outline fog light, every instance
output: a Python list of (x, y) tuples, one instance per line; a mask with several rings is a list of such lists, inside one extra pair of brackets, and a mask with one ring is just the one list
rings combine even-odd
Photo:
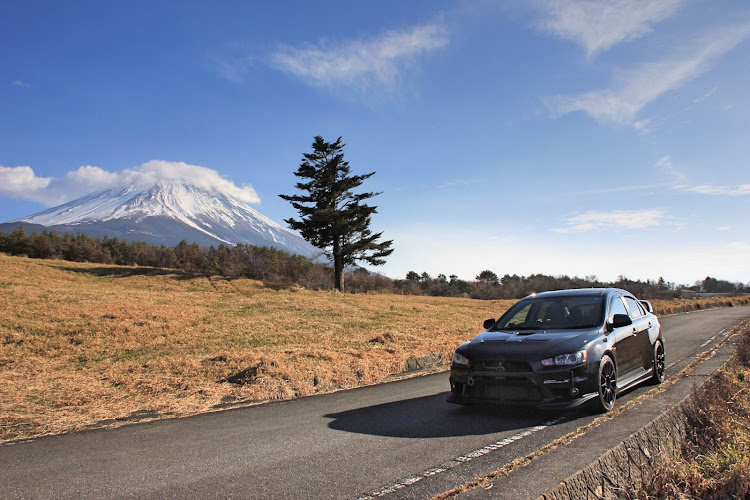
[(577, 396), (579, 393), (579, 389), (575, 387), (572, 387), (569, 392), (571, 396)]

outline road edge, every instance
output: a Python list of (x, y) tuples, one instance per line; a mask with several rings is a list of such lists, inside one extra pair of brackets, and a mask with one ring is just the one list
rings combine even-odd
[[(496, 499), (511, 499), (528, 498), (540, 500), (562, 500), (584, 498), (608, 498), (612, 495), (618, 474), (630, 481), (637, 479), (632, 472), (635, 463), (648, 463), (650, 468), (667, 450), (667, 446), (680, 446), (684, 437), (684, 409), (699, 388), (729, 361), (734, 351), (732, 338), (750, 319), (745, 318), (733, 327), (710, 349), (704, 352), (663, 384), (652, 389), (646, 393), (526, 456), (520, 458), (489, 474), (471, 481), (433, 498), (439, 500), (458, 498), (467, 499), (489, 498)], [(644, 422), (635, 432), (618, 436), (604, 430), (601, 424), (617, 418), (627, 409), (634, 409), (636, 418)], [(573, 443), (578, 440), (607, 440), (611, 443), (588, 458), (587, 466), (561, 475), (552, 470), (562, 464), (580, 463), (584, 443)], [(658, 442), (653, 436), (657, 429), (668, 429), (670, 424), (676, 430), (682, 425), (682, 433), (671, 431), (672, 444)], [(671, 403), (652, 397), (674, 387)], [(535, 485), (530, 491), (528, 484)]]
[(734, 349), (731, 339), (740, 330), (746, 327), (750, 320), (744, 320), (729, 331), (723, 340), (702, 359), (695, 368), (696, 373), (711, 359), (718, 356), (722, 358), (720, 351), (729, 351), (724, 353), (728, 358), (708, 374), (697, 373), (704, 376), (703, 380), (686, 396), (676, 405), (665, 411), (648, 424), (630, 436), (617, 446), (608, 451), (587, 467), (566, 479), (555, 488), (540, 495), (537, 500), (563, 500), (593, 497), (598, 498), (609, 498), (617, 495), (617, 491), (622, 491), (622, 486), (631, 486), (636, 483), (644, 484), (652, 475), (655, 468), (663, 464), (676, 452), (680, 450), (688, 435), (690, 408), (694, 408), (698, 394), (705, 384), (730, 362)]

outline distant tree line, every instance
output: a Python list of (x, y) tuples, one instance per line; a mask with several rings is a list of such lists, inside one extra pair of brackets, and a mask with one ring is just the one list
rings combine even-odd
[(294, 284), (316, 288), (330, 288), (331, 270), (322, 264), (316, 264), (304, 256), (294, 255), (274, 248), (241, 244), (233, 246), (225, 245), (202, 247), (195, 243), (190, 244), (183, 240), (174, 247), (150, 245), (139, 241), (129, 242), (115, 238), (93, 238), (83, 233), (59, 235), (56, 231), (29, 234), (20, 226), (8, 235), (0, 231), (0, 251), (10, 255), (24, 255), (32, 258), (64, 260), (130, 266), (146, 266), (176, 269), (198, 274), (243, 277), (267, 281), (270, 285), (287, 286)]
[(438, 296), (461, 296), (482, 299), (515, 299), (524, 297), (532, 293), (547, 290), (598, 287), (613, 287), (626, 289), (640, 298), (649, 299), (658, 298), (665, 299), (681, 297), (683, 288), (698, 292), (715, 293), (750, 293), (750, 284), (734, 283), (709, 277), (691, 287), (677, 285), (672, 282), (667, 282), (662, 276), (657, 280), (632, 280), (620, 275), (614, 282), (602, 282), (595, 276), (578, 277), (560, 276), (552, 276), (541, 274), (533, 274), (529, 276), (505, 275), (501, 277), (491, 270), (484, 270), (476, 276), (474, 281), (461, 280), (455, 275), (447, 276), (441, 273), (434, 278), (425, 272), (408, 271), (405, 280), (394, 280), (394, 288), (402, 293)]
[[(262, 280), (269, 287), (283, 288), (295, 285), (317, 290), (333, 290), (333, 270), (329, 265), (313, 262), (308, 258), (268, 247), (241, 244), (204, 247), (184, 241), (173, 247), (152, 245), (142, 242), (129, 242), (115, 238), (93, 238), (81, 233), (60, 235), (54, 231), (29, 234), (20, 226), (8, 235), (0, 230), (0, 252), (43, 259), (56, 259), (128, 266), (145, 266), (177, 269), (188, 273)], [(613, 286), (629, 290), (640, 298), (671, 298), (680, 296), (682, 287), (661, 278), (657, 280), (631, 280), (621, 275), (615, 282), (602, 282), (595, 276), (575, 277), (535, 274), (523, 276), (505, 274), (501, 277), (491, 270), (484, 270), (471, 281), (463, 280), (454, 275), (439, 274), (434, 278), (425, 272), (409, 271), (404, 279), (392, 279), (354, 266), (346, 271), (347, 291), (351, 293), (379, 292), (452, 297), (468, 297), (480, 299), (515, 299), (543, 290)], [(708, 277), (692, 286), (684, 288), (697, 292), (714, 293), (749, 293), (750, 286)]]

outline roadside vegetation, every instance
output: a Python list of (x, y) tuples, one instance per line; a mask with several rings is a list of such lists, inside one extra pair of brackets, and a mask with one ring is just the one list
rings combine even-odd
[[(334, 269), (328, 265), (272, 248), (240, 244), (233, 246), (222, 245), (206, 248), (183, 241), (173, 247), (148, 245), (142, 242), (129, 242), (115, 238), (93, 238), (83, 234), (59, 234), (53, 231), (29, 234), (21, 226), (8, 234), (0, 232), (0, 252), (16, 256), (27, 256), (32, 258), (133, 266), (160, 267), (204, 277), (245, 278), (262, 281), (265, 286), (277, 289), (295, 287), (327, 291), (334, 290)], [(346, 272), (346, 288), (349, 293), (381, 293), (446, 297), (457, 297), (492, 300), (521, 298), (534, 292), (558, 289), (612, 286), (627, 289), (641, 299), (669, 299), (702, 293), (710, 294), (739, 295), (750, 293), (750, 284), (734, 283), (709, 277), (690, 285), (678, 285), (661, 277), (656, 280), (632, 280), (622, 276), (612, 282), (600, 281), (596, 276), (574, 277), (537, 274), (522, 276), (506, 274), (501, 276), (490, 270), (481, 271), (474, 279), (466, 280), (454, 275), (439, 274), (434, 277), (425, 272), (408, 271), (404, 279), (393, 279), (370, 272), (363, 268), (349, 267)]]
[[(201, 275), (174, 269), (122, 266), (0, 256), (0, 442), (145, 419), (187, 415), (249, 402), (291, 398), (381, 382), (413, 370), (445, 368), (455, 347), (480, 332), (483, 319), (501, 315), (514, 301), (387, 294), (344, 294), (309, 290), (299, 287), (270, 288), (258, 280)], [(657, 313), (664, 314), (695, 308), (750, 304), (748, 296), (710, 299), (653, 301)]]
[(746, 321), (739, 332), (734, 356), (697, 394), (694, 404), (687, 410), (690, 426), (687, 440), (678, 454), (669, 458), (664, 465), (655, 470), (651, 479), (640, 489), (624, 492), (623, 498), (654, 499), (723, 499), (750, 498), (750, 321)]

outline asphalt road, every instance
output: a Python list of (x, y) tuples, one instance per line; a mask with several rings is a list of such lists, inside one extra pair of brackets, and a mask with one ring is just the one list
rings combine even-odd
[[(359, 498), (363, 497), (426, 498), (496, 469), (591, 421), (595, 417), (585, 412), (543, 412), (532, 409), (466, 408), (445, 403), (448, 385), (446, 372), (372, 387), (196, 416), (45, 438), (0, 447), (0, 498)], [(661, 318), (666, 342), (668, 377), (722, 338), (722, 334), (750, 315), (750, 307), (734, 307)], [(644, 393), (648, 388), (639, 388), (618, 399), (618, 405)]]

